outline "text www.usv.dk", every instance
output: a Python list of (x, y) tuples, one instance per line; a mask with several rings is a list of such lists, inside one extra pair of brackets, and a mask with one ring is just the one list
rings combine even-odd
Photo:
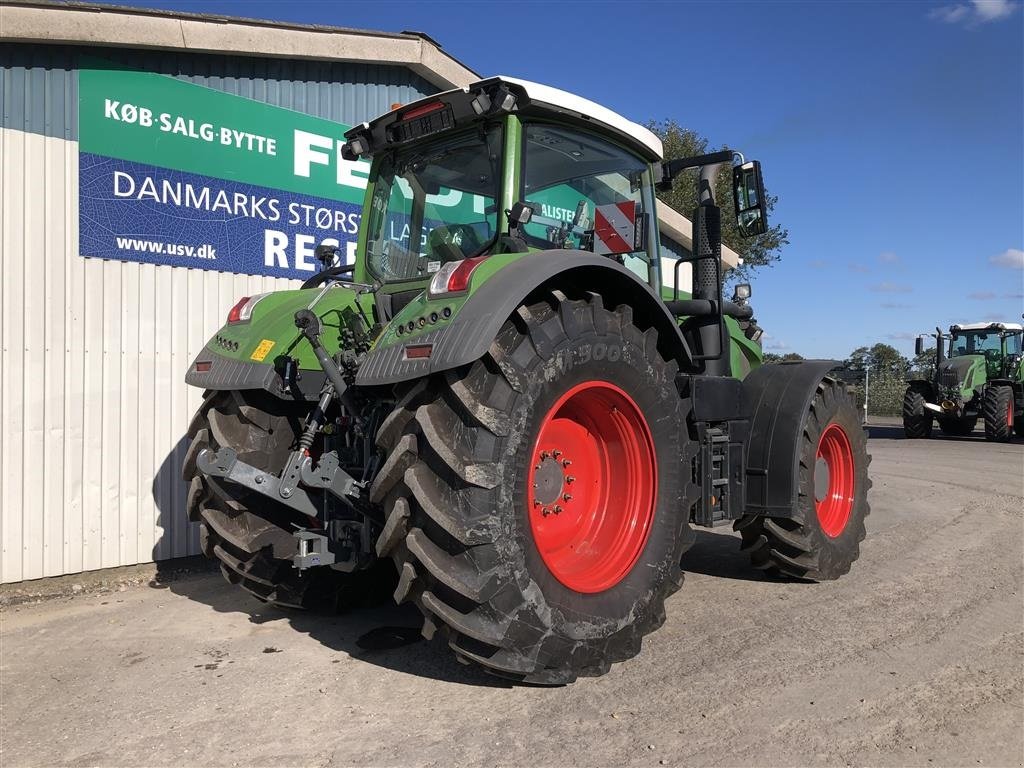
[(117, 249), (171, 256), (182, 256), (191, 258), (216, 259), (216, 250), (213, 246), (206, 244), (196, 246), (173, 243), (120, 237), (116, 237)]

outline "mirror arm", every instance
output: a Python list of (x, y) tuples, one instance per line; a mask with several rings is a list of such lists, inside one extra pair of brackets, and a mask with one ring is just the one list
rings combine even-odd
[(656, 186), (659, 190), (663, 191), (670, 188), (675, 177), (685, 170), (705, 166), (732, 162), (737, 153), (731, 150), (725, 150), (719, 152), (698, 156), (674, 159), (660, 164), (661, 177)]

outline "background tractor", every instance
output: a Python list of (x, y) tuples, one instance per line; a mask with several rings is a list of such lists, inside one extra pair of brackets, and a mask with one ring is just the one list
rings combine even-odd
[[(642, 638), (664, 623), (666, 598), (682, 585), (681, 558), (694, 539), (691, 526), (735, 525), (754, 566), (776, 575), (825, 580), (847, 573), (865, 535), (868, 455), (858, 414), (827, 360), (760, 366), (759, 330), (743, 286), (730, 301), (722, 298), (720, 214), (711, 190), (717, 170), (732, 163), (737, 221), (747, 235), (763, 232), (766, 222), (760, 166), (727, 152), (663, 163), (661, 142), (651, 132), (592, 102), (555, 89), (508, 78), (493, 78), (406, 105), (346, 132), (345, 160), (372, 159), (355, 263), (341, 264), (332, 245), (317, 248), (325, 268), (298, 290), (242, 298), (188, 371), (186, 381), (207, 391), (192, 424), (185, 466), (189, 515), (199, 523), (205, 553), (218, 559), (227, 578), (272, 603), (293, 606), (348, 603), (384, 584), (421, 611), (426, 638), (440, 632), (459, 659), (516, 680), (552, 685), (599, 673), (639, 652)], [(694, 254), (662, 273), (655, 191), (689, 169), (698, 170), (700, 202), (693, 214)], [(680, 292), (681, 270), (693, 268), (693, 293)]]
[[(1008, 441), (1016, 429), (1018, 435), (1024, 434), (1024, 406), (1022, 358), (1022, 341), (1024, 326), (1014, 323), (992, 322), (953, 325), (945, 335), (938, 327), (934, 335), (936, 360), (933, 380), (911, 379), (904, 397), (903, 419), (906, 438), (930, 438), (935, 420), (944, 434), (958, 436), (971, 434), (979, 418), (983, 418), (986, 439)], [(916, 354), (923, 354), (926, 335), (921, 335), (916, 340)]]

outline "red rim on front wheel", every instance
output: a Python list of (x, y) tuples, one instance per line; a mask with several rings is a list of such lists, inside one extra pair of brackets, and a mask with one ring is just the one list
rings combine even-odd
[(656, 455), (648, 424), (635, 402), (621, 388), (603, 381), (589, 381), (575, 386), (566, 392), (543, 417), (530, 459), (527, 483), (527, 511), (535, 544), (547, 568), (564, 586), (581, 593), (598, 593), (613, 587), (628, 574), (640, 556), (650, 533), (657, 493)]
[(853, 508), (855, 489), (855, 465), (852, 448), (846, 432), (838, 424), (832, 423), (822, 433), (817, 449), (814, 481), (815, 491), (815, 507), (821, 529), (828, 536), (834, 538), (841, 534), (848, 522)]

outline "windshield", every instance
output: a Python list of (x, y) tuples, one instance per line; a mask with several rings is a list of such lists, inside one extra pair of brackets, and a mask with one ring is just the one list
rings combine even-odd
[(493, 126), (483, 131), (479, 129), (397, 151), (382, 158), (376, 177), (368, 224), (367, 261), (370, 271), (383, 282), (420, 279), (438, 271), (443, 263), (473, 255), (487, 246), (496, 232), (501, 163), (501, 127)]
[(991, 331), (955, 332), (951, 340), (950, 357), (978, 354), (993, 353), (999, 354), (1001, 350), (1001, 341), (999, 331)]

